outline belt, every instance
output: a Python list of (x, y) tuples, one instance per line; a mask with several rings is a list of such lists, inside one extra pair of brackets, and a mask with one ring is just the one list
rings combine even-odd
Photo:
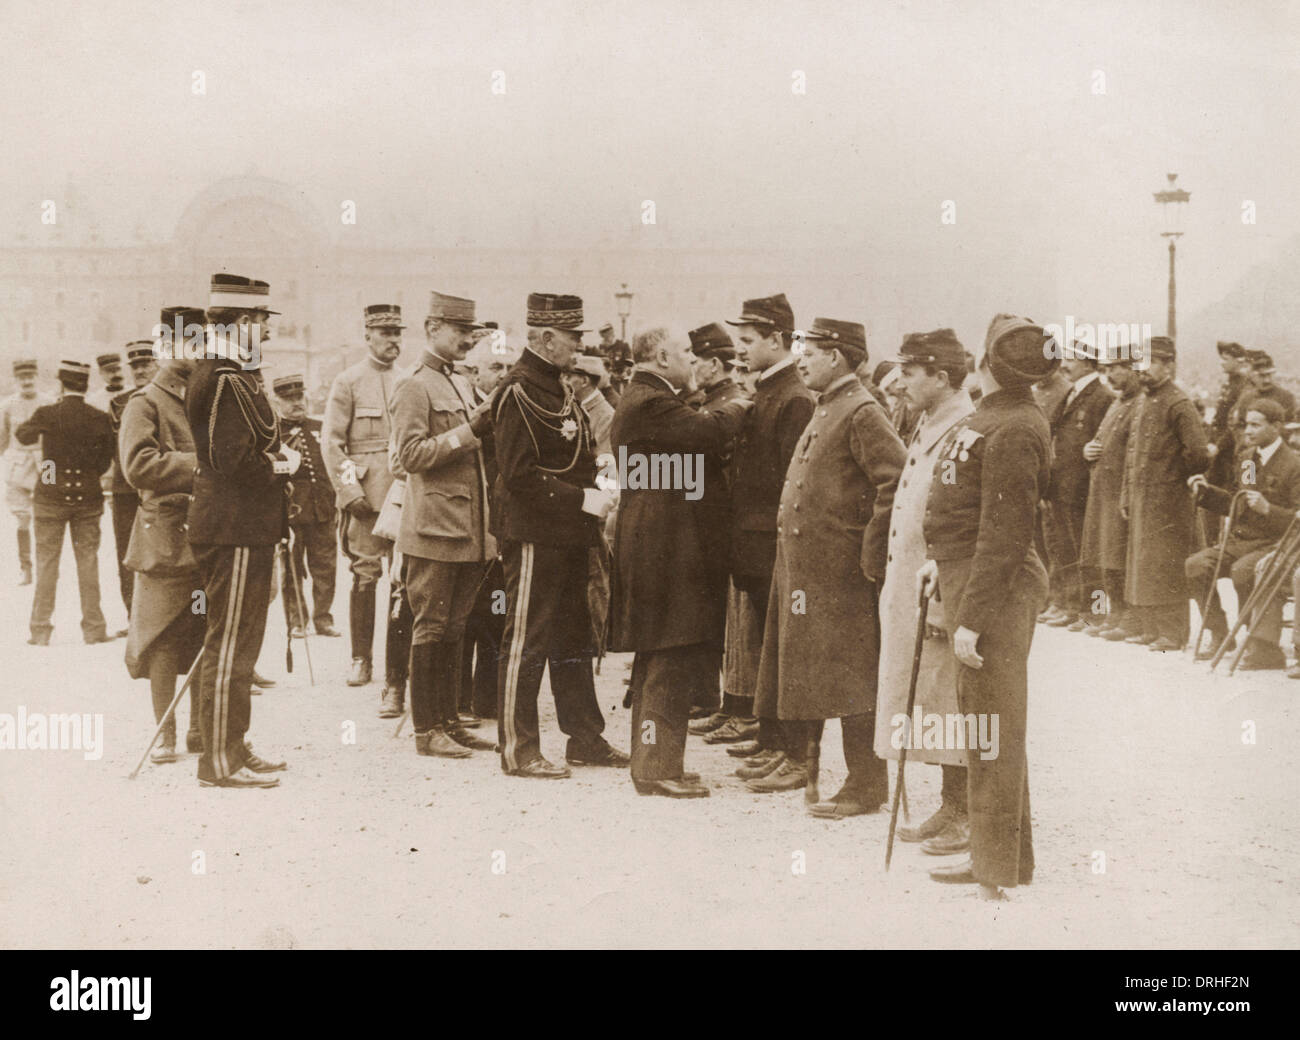
[(361, 440), (354, 442), (350, 442), (348, 446), (349, 454), (364, 454), (380, 452), (387, 452), (388, 444), (387, 439), (375, 439)]

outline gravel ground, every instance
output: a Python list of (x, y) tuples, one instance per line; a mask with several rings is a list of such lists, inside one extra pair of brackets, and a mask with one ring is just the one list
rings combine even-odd
[[(1038, 864), (1034, 882), (1002, 904), (983, 904), (969, 888), (938, 887), (924, 872), (938, 861), (900, 844), (889, 875), (882, 869), (888, 814), (830, 823), (806, 816), (801, 793), (759, 796), (730, 775), (736, 761), (692, 737), (687, 760), (715, 790), (709, 800), (680, 802), (636, 796), (624, 771), (579, 768), (568, 782), (505, 778), (490, 751), (461, 762), (422, 758), (376, 714), (380, 686), (346, 687), (346, 639), (311, 639), (318, 684), (309, 686), (300, 643), (293, 675), (284, 675), (282, 613), (275, 603), (260, 668), (280, 684), (254, 701), (251, 737), (260, 751), (289, 759), (281, 788), (267, 792), (199, 789), (193, 755), (126, 779), (152, 729), (147, 683), (127, 679), (120, 642), (88, 648), (80, 642), (69, 546), (51, 648), (25, 645), (30, 589), (8, 588), (0, 597), (0, 638), (7, 674), (0, 711), (103, 713), (106, 750), (96, 762), (75, 751), (0, 750), (0, 934), (6, 947), (192, 947), (211, 948), (512, 946), (650, 947), (1293, 947), (1300, 938), (1300, 827), (1294, 801), (1300, 754), (1300, 685), (1275, 672), (1218, 677), (1185, 659), (1039, 627), (1031, 660), (1030, 761)], [(628, 746), (628, 713), (621, 708), (626, 655), (606, 659), (597, 683), (611, 741)], [(907, 773), (913, 820), (938, 805), (938, 768), (917, 766)], [(830, 725), (823, 754), (823, 792), (833, 791), (844, 776), (837, 725)], [(563, 760), (563, 740), (543, 686), (543, 750), (554, 762)], [(110, 627), (123, 621), (108, 560), (111, 531), (105, 522), (103, 588)], [(341, 565), (339, 605), (346, 603), (346, 574)]]

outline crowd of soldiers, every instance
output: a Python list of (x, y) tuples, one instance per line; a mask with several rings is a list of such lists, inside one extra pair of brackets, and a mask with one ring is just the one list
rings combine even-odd
[[(248, 739), (256, 664), (277, 590), (290, 638), (341, 637), (332, 614), (339, 549), (349, 564), (350, 687), (371, 685), (377, 620), (384, 625), (380, 718), (411, 717), (416, 753), (453, 760), (492, 751), (507, 776), (562, 780), (574, 765), (627, 768), (640, 795), (703, 798), (711, 789), (684, 766), (689, 735), (726, 746), (751, 792), (802, 791), (812, 817), (833, 820), (877, 812), (889, 797), (888, 758), (941, 766), (941, 804), (926, 821), (897, 835), (935, 855), (969, 854), (930, 873), (938, 882), (978, 884), (988, 898), (1033, 879), (1026, 757), (1027, 659), (1036, 622), (1167, 651), (1187, 645), (1190, 601), (1197, 600), (1213, 651), (1231, 640), (1214, 579), (1230, 575), (1244, 606), (1260, 577), (1297, 563), (1282, 546), (1300, 503), (1300, 457), (1281, 440), (1295, 401), (1272, 381), (1268, 355), (1220, 343), (1227, 380), (1209, 428), (1175, 380), (1175, 344), (1162, 336), (1120, 352), (1057, 342), (1030, 318), (997, 314), (976, 359), (948, 328), (908, 335), (893, 356), (871, 367), (863, 324), (821, 317), (801, 328), (783, 294), (744, 301), (739, 316), (680, 335), (654, 327), (625, 344), (605, 325), (599, 345), (585, 350), (581, 298), (537, 292), (526, 299), (527, 344), (515, 345), (467, 299), (432, 292), (417, 365), (399, 370), (404, 322), (396, 304), (364, 308), (365, 358), (334, 378), (322, 419), (308, 417), (302, 375), (263, 380), (259, 362), (272, 311), (266, 282), (218, 273), (206, 308), (164, 307), (156, 338), (127, 345), (128, 389), (117, 354), (98, 358), (106, 389), (88, 397), (90, 365), (63, 361), (57, 402), (36, 392), (36, 361), (15, 363), (19, 391), (0, 410), (10, 509), (18, 516), (21, 580), (35, 583), (30, 644), (48, 645), (64, 528), (71, 527), (87, 643), (111, 640), (99, 604), (97, 557), (103, 500), (109, 496), (128, 626), (125, 659), (132, 678), (148, 678), (160, 732), (152, 761), (175, 761), (177, 679), (193, 675), (187, 738), (202, 786), (273, 788), (286, 763), (257, 755)], [(631, 708), (630, 755), (605, 740), (592, 663), (608, 651), (633, 653), (625, 706)], [(1281, 588), (1254, 599), (1244, 668), (1283, 667)], [(994, 720), (994, 754), (959, 739), (922, 739), (913, 719)], [(839, 718), (848, 779), (830, 798), (818, 790), (823, 729)], [(537, 699), (547, 669), (567, 764), (541, 755)], [(182, 350), (181, 329), (200, 329), (199, 351)], [(495, 718), (495, 741), (474, 732)]]

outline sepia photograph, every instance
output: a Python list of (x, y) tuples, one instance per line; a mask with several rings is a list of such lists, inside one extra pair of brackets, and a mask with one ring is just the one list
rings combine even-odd
[[(1110, 951), (1090, 999), (1112, 1019), (1155, 1012), (1214, 1017), (1251, 1012), (1248, 955), (1300, 945), (1300, 408), (1299, 5), (1289, 0), (970, 0), (376, 0), (370, 3), (0, 0), (0, 118), (7, 155), (0, 204), (0, 662), (0, 946), (59, 956), (21, 999), (42, 1014), (101, 1012), (168, 1023), (187, 967), (163, 951), (620, 950), (897, 950), (898, 986), (954, 951)], [(134, 967), (93, 969), (126, 951), (156, 951)]]

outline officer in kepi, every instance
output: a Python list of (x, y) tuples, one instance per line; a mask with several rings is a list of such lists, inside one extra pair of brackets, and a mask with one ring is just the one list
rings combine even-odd
[(1027, 662), (1037, 614), (1047, 600), (1047, 574), (1035, 548), (1036, 509), (1051, 473), (1051, 440), (1048, 422), (1033, 397), (1032, 386), (1058, 368), (1061, 359), (1039, 325), (1025, 318), (999, 313), (990, 324), (977, 374), (983, 392), (976, 411), (958, 424), (936, 462), (923, 524), (928, 559), (917, 574), (922, 589), (936, 588), (957, 663), (957, 696), (961, 714), (975, 717), (982, 734), (998, 733), (996, 746), (966, 743), (970, 859), (930, 871), (933, 880), (948, 883), (978, 883), (984, 899), (1004, 899), (1002, 889), (1030, 883), (1034, 868), (1026, 752)]
[(245, 738), (250, 722), (250, 685), (265, 631), (276, 545), (287, 533), (286, 481), (299, 469), (301, 454), (282, 443), (278, 421), (258, 373), (263, 342), (269, 337), (269, 284), (237, 275), (217, 274), (212, 277), (204, 358), (198, 361), (186, 387), (185, 404), (197, 461), (188, 516), (188, 535), (203, 585), (207, 622), (199, 674), (199, 710), (204, 749), (197, 766), (200, 786), (247, 788), (278, 786), (279, 780), (268, 775), (286, 768), (286, 763), (259, 757)]
[(14, 434), (17, 427), (30, 418), (36, 409), (52, 402), (52, 398), (37, 390), (38, 364), (34, 358), (23, 358), (13, 362), (13, 374), (18, 387), (17, 392), (0, 402), (0, 464), (3, 468), (6, 505), (17, 522), (17, 542), (20, 573), (19, 585), (30, 585), (33, 579), (32, 533), (33, 494), (36, 484), (40, 452), (39, 443), (27, 446), (18, 443)]
[(40, 445), (39, 475), (33, 497), (36, 564), (36, 584), (30, 623), (30, 645), (47, 646), (50, 641), (60, 558), (65, 528), (70, 529), (81, 600), (83, 638), (90, 644), (110, 641), (100, 603), (98, 556), (103, 499), (101, 480), (111, 466), (115, 441), (109, 415), (85, 402), (91, 367), (81, 362), (64, 360), (57, 371), (63, 394), (59, 401), (39, 407), (15, 430), (15, 438), (21, 445)]
[(360, 687), (371, 682), (377, 591), (385, 563), (389, 567), (390, 595), (386, 612), (385, 683), (381, 696), (380, 717), (398, 717), (402, 712), (410, 650), (411, 614), (395, 573), (392, 542), (372, 531), (393, 480), (388, 464), (392, 409), (399, 375), (394, 366), (401, 353), (403, 322), (399, 305), (375, 304), (364, 308), (366, 357), (337, 375), (331, 387), (322, 428), (323, 455), (341, 514), (340, 540), (352, 573), (349, 613), (352, 664), (347, 685)]
[(273, 379), (274, 403), (279, 414), (283, 441), (302, 455), (302, 464), (290, 483), (289, 519), (292, 567), (285, 565), (282, 576), (282, 593), (287, 620), (293, 637), (303, 637), (308, 623), (303, 588), (304, 573), (309, 573), (311, 581), (311, 620), (317, 635), (339, 638), (331, 613), (335, 589), (337, 551), (335, 499), (321, 451), (321, 421), (307, 416), (304, 377), (298, 373)]
[(548, 670), (560, 728), (569, 736), (565, 759), (571, 765), (628, 766), (630, 756), (610, 746), (603, 738), (604, 719), (595, 692), (592, 665), (595, 644), (588, 597), (589, 551), (599, 544), (599, 527), (615, 504), (616, 491), (598, 488), (590, 422), (561, 376), (581, 347), (583, 308), (581, 297), (533, 292), (527, 302), (528, 346), (502, 385), (493, 405), (493, 433), (499, 472), (495, 499), (501, 514), (497, 523), (506, 582), (507, 617), (499, 679), (499, 733), (503, 771), (514, 776), (543, 779), (568, 778), (570, 769), (550, 762), (541, 753), (537, 701), (543, 671)]

